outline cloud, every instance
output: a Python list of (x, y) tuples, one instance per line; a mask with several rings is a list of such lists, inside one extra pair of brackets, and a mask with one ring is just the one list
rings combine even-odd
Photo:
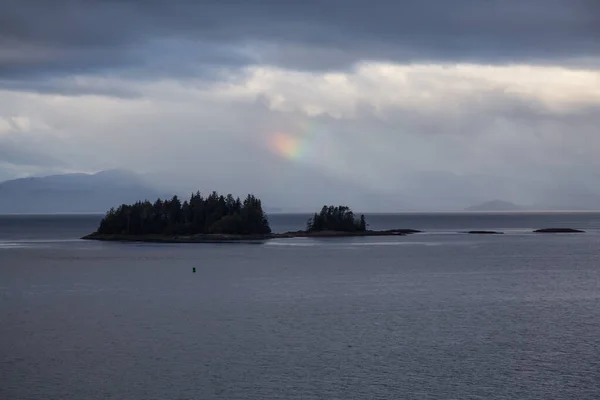
[(573, 111), (583, 106), (600, 104), (600, 70), (583, 70), (522, 65), (496, 66), (485, 66), (468, 64), (448, 65), (400, 65), (385, 63), (363, 63), (350, 73), (330, 73), (318, 74), (303, 72), (292, 72), (282, 69), (263, 67), (250, 68), (248, 81), (242, 86), (227, 86), (233, 94), (253, 96), (259, 93), (266, 97), (272, 108), (284, 110), (296, 109), (310, 115), (326, 113), (334, 117), (351, 117), (358, 112), (363, 103), (377, 111), (384, 111), (388, 108), (404, 108), (456, 113), (461, 111), (467, 103), (477, 103), (477, 99), (489, 95), (517, 101), (534, 102), (551, 111), (562, 112)]
[[(228, 79), (216, 81), (190, 80), (184, 85), (179, 80), (131, 81), (117, 78), (104, 80), (105, 85), (137, 93), (137, 97), (67, 96), (5, 92), (0, 97), (0, 104), (15, 115), (27, 116), (30, 137), (45, 138), (42, 153), (68, 162), (68, 167), (89, 170), (122, 166), (144, 172), (171, 170), (176, 171), (170, 179), (189, 189), (214, 186), (259, 187), (266, 191), (306, 186), (315, 173), (303, 174), (298, 170), (314, 171), (375, 193), (399, 196), (418, 171), (444, 171), (460, 174), (479, 173), (515, 179), (527, 178), (551, 182), (557, 171), (569, 168), (591, 171), (598, 168), (600, 100), (597, 71), (557, 67), (450, 65), (399, 65), (387, 63), (362, 63), (350, 72), (303, 72), (271, 67), (252, 67), (232, 73)], [(273, 143), (279, 134), (290, 137), (291, 148), (282, 153)], [(48, 138), (53, 138), (55, 145), (49, 145)], [(495, 186), (491, 180), (487, 190)]]
[(15, 135), (9, 136), (0, 136), (0, 163), (7, 165), (11, 165), (14, 167), (37, 167), (41, 170), (55, 168), (66, 167), (65, 162), (58, 157), (53, 156), (48, 150), (47, 141), (45, 144), (43, 138), (37, 137), (29, 137), (25, 138)]
[[(594, 0), (449, 1), (337, 0), (278, 1), (96, 0), (0, 0), (0, 171), (4, 177), (63, 171), (91, 171), (116, 167), (136, 170), (178, 187), (265, 192), (282, 202), (309, 202), (308, 192), (321, 196), (329, 188), (347, 197), (354, 193), (368, 204), (378, 204), (377, 195), (396, 200), (412, 192), (414, 203), (441, 202), (442, 189), (458, 188), (448, 196), (457, 205), (470, 201), (490, 200), (483, 192), (499, 194), (500, 187), (520, 201), (535, 198), (550, 181), (580, 178), (597, 187), (590, 172), (598, 169), (600, 106), (600, 4)], [(459, 184), (456, 175), (487, 176)]]
[(266, 0), (247, 2), (228, 0), (193, 2), (185, 0), (165, 1), (158, 0), (140, 1), (58, 0), (50, 3), (42, 0), (3, 0), (0, 22), (0, 79), (8, 83), (32, 76), (62, 77), (71, 75), (108, 74), (126, 75), (131, 79), (153, 79), (157, 77), (187, 77), (214, 73), (214, 69), (266, 65), (299, 70), (346, 70), (358, 62), (368, 60), (402, 63), (412, 62), (513, 63), (595, 63), (600, 57), (600, 3), (594, 0), (546, 0), (492, 1), (464, 0), (453, 1), (429, 0), (321, 1), (285, 2)]

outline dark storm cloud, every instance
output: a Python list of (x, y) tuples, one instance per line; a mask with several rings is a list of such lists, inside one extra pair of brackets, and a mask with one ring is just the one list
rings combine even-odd
[(105, 73), (138, 70), (137, 78), (160, 75), (180, 76), (202, 74), (204, 65), (234, 67), (255, 63), (274, 64), (297, 69), (343, 69), (360, 60), (514, 62), (566, 62), (570, 60), (595, 58), (600, 55), (600, 2), (596, 0), (370, 0), (288, 1), (266, 0), (218, 0), (212, 1), (168, 0), (0, 0), (0, 79), (21, 79), (29, 75), (66, 75), (76, 73)]

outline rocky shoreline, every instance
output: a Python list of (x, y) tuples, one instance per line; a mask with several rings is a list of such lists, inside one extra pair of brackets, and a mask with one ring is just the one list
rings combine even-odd
[(132, 242), (171, 243), (208, 243), (231, 242), (260, 242), (273, 239), (300, 238), (330, 238), (353, 237), (384, 236), (400, 236), (417, 233), (421, 231), (410, 229), (391, 229), (393, 230), (375, 231), (353, 232), (327, 231), (311, 232), (302, 231), (281, 233), (265, 234), (206, 234), (184, 235), (133, 235), (111, 234), (104, 234), (92, 233), (81, 238), (85, 240)]
[(546, 228), (542, 229), (539, 229), (534, 231), (534, 233), (585, 233), (585, 231), (577, 229), (569, 228)]
[[(258, 243), (274, 239), (303, 238), (333, 238), (356, 237), (387, 236), (403, 236), (418, 233), (422, 231), (411, 229), (390, 229), (392, 230), (352, 232), (328, 231), (311, 232), (301, 231), (281, 233), (263, 234), (206, 234), (184, 235), (140, 235), (106, 234), (92, 233), (81, 238), (87, 240), (129, 242), (168, 243), (216, 243), (233, 242)], [(585, 233), (585, 231), (571, 228), (545, 228), (532, 231), (532, 233)], [(465, 233), (475, 235), (500, 235), (505, 232), (491, 231), (476, 230), (464, 232)]]

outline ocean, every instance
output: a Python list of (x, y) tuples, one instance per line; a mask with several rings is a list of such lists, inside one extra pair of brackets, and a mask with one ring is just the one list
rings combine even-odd
[[(83, 241), (78, 238), (96, 229), (101, 215), (0, 216), (0, 399), (514, 399), (598, 399), (600, 390), (600, 213), (449, 213), (441, 214), (368, 214), (371, 229), (410, 228), (424, 230), (420, 235), (386, 237), (273, 240), (263, 244), (131, 244)], [(277, 232), (302, 229), (309, 215), (270, 215), (271, 227)], [(532, 234), (533, 228), (566, 227), (585, 229), (583, 234)], [(501, 230), (505, 235), (474, 236), (461, 233), (472, 229)]]

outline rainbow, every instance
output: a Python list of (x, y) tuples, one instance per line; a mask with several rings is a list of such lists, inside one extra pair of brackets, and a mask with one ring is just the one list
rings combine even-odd
[(317, 132), (313, 124), (306, 122), (299, 124), (294, 133), (277, 132), (267, 136), (267, 140), (266, 144), (270, 151), (279, 156), (288, 160), (295, 161), (307, 161), (312, 158), (317, 157), (326, 150), (324, 141), (327, 138), (323, 136), (324, 132)]
[(278, 133), (273, 135), (269, 144), (272, 151), (277, 154), (285, 158), (292, 160), (297, 160), (301, 159), (303, 152), (304, 148), (303, 144), (300, 139), (291, 135), (282, 133)]

